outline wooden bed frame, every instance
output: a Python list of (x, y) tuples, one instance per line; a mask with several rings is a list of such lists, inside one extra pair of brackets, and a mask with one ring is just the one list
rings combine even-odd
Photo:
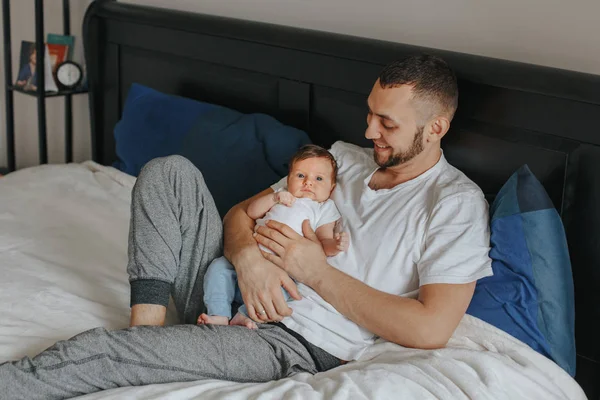
[(84, 44), (89, 77), (93, 151), (93, 159), (108, 166), (116, 159), (113, 129), (119, 119), (130, 84), (137, 82), (164, 92), (219, 104), (245, 112), (265, 112), (285, 123), (307, 131), (314, 142), (328, 147), (338, 139), (369, 147), (370, 143), (364, 138), (367, 96), (382, 66), (395, 59), (417, 52), (427, 52), (441, 56), (449, 62), (459, 77), (460, 100), (458, 111), (450, 132), (442, 142), (447, 159), (479, 184), (490, 201), (509, 176), (525, 162), (542, 182), (563, 219), (567, 233), (574, 275), (576, 303), (577, 380), (591, 399), (600, 396), (600, 343), (595, 325), (600, 319), (600, 153), (600, 76), (555, 69), (483, 57), (348, 36), (260, 23), (118, 3), (114, 1), (96, 1), (89, 7), (84, 24)]

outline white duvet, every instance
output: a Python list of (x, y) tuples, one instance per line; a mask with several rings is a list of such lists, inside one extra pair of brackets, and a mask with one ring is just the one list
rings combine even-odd
[[(16, 172), (0, 179), (0, 362), (35, 354), (57, 341), (98, 326), (114, 329), (127, 327), (129, 310), (129, 288), (126, 272), (130, 195), (135, 179), (112, 168), (87, 163), (36, 167)], [(240, 384), (215, 380), (114, 389), (85, 396), (80, 399), (337, 399), (543, 399), (586, 399), (585, 395), (575, 381), (555, 364), (507, 334), (473, 317), (465, 316), (446, 348), (433, 351), (415, 350), (380, 341), (356, 361), (330, 371), (312, 376), (304, 373), (283, 380), (259, 384)]]

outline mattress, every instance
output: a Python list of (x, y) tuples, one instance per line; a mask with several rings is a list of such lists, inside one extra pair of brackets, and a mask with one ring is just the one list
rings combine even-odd
[[(23, 169), (0, 179), (0, 362), (34, 355), (58, 341), (99, 325), (113, 330), (127, 327), (129, 319), (129, 286), (126, 273), (127, 249), (131, 191), (136, 179), (115, 169), (89, 161), (80, 164), (48, 165)], [(301, 373), (286, 379), (264, 383), (238, 383), (214, 380), (120, 388), (86, 395), (80, 399), (245, 399), (249, 398), (264, 399), (366, 399), (389, 398), (416, 399), (586, 399), (584, 393), (575, 381), (559, 367), (524, 344), (483, 321), (467, 315), (463, 319), (446, 347), (438, 350), (415, 350), (380, 340), (358, 360), (329, 371), (313, 375)], [(175, 323), (175, 313), (170, 305), (167, 324)]]

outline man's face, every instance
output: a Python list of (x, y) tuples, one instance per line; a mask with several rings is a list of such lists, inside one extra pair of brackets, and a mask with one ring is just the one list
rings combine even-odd
[(318, 202), (322, 202), (328, 199), (335, 185), (332, 178), (333, 170), (334, 170), (330, 160), (323, 157), (314, 157), (294, 162), (287, 179), (288, 187), (288, 191), (297, 198), (309, 198)]
[(403, 164), (411, 160), (424, 151), (423, 126), (418, 125), (418, 114), (412, 99), (412, 88), (408, 84), (392, 88), (382, 88), (378, 80), (374, 85), (368, 99), (369, 112), (367, 118), (368, 126), (365, 133), (366, 138), (374, 141), (374, 160), (381, 168), (388, 168)]

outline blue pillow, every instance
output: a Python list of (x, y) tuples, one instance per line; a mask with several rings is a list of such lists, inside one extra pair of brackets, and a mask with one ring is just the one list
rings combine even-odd
[(311, 142), (305, 132), (285, 125), (265, 114), (245, 114), (217, 105), (165, 94), (139, 84), (133, 84), (130, 88), (121, 119), (115, 128), (116, 149), (118, 160), (113, 166), (136, 177), (144, 165), (153, 158), (176, 154), (189, 158), (202, 173), (222, 217), (234, 205), (269, 187), (272, 183), (287, 175), (289, 159), (300, 146)]
[(499, 192), (490, 209), (491, 231), (491, 256), (494, 276), (483, 278), (477, 283), (474, 295), (467, 312), (505, 331), (554, 361), (571, 375), (575, 376), (574, 293), (572, 273), (565, 232), (559, 215), (542, 185), (527, 166), (523, 166), (511, 176)]
[(153, 158), (175, 154), (179, 151), (184, 137), (198, 118), (200, 116), (214, 107), (214, 105), (180, 97), (167, 95), (145, 86), (133, 83), (128, 93), (121, 120), (116, 124), (114, 132), (118, 160), (112, 165), (117, 169), (134, 176), (138, 175), (142, 167)]

